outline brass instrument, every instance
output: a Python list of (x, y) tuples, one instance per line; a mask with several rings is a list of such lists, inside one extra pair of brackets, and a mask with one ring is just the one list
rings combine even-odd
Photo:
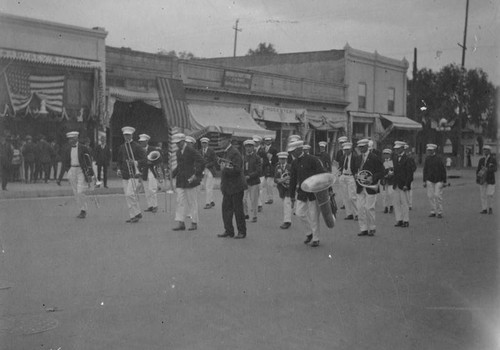
[(333, 228), (335, 223), (335, 217), (332, 211), (332, 207), (331, 202), (333, 193), (330, 193), (330, 189), (337, 180), (337, 176), (333, 174), (329, 173), (322, 173), (315, 175), (311, 176), (304, 180), (301, 185), (301, 189), (306, 192), (314, 193), (318, 202), (318, 205), (321, 211), (325, 223), (328, 228)]
[(285, 188), (288, 189), (290, 184), (290, 174), (289, 172), (285, 170), (281, 175), (281, 180), (283, 180), (279, 183)]
[(217, 159), (217, 163), (221, 168), (223, 167), (227, 168), (232, 169), (234, 166), (231, 160), (229, 160), (224, 158), (218, 157)]
[(100, 203), (95, 192), (96, 188), (100, 187), (100, 183), (97, 182), (92, 166), (92, 160), (89, 154), (88, 153), (84, 153), (83, 155), (84, 167), (83, 166), (84, 172), (84, 176), (86, 181), (88, 185), (89, 192), (92, 196), (94, 203), (97, 208), (100, 208)]
[(357, 183), (362, 187), (374, 190), (377, 190), (379, 186), (378, 182), (375, 184), (373, 184), (373, 174), (368, 170), (365, 169), (358, 172), (355, 177)]
[[(124, 141), (124, 147), (126, 151), (127, 158), (126, 162), (132, 185), (132, 188), (135, 196), (137, 200), (139, 200), (138, 189), (137, 185), (135, 181), (135, 177), (140, 179), (141, 173), (138, 168), (137, 163), (134, 156), (132, 147), (131, 142)], [(141, 213), (142, 215), (142, 209), (140, 209)]]

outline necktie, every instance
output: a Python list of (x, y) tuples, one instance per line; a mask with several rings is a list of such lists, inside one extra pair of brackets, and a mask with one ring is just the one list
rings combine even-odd
[(344, 163), (344, 170), (347, 170), (348, 162), (348, 157), (350, 156), (346, 156)]
[(363, 169), (363, 167), (366, 161), (367, 155), (367, 153), (364, 153), (362, 157), (362, 162), (360, 168), (361, 169)]

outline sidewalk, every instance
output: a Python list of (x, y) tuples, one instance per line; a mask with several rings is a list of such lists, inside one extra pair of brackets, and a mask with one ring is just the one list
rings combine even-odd
[[(73, 193), (68, 181), (64, 180), (59, 187), (52, 179), (48, 183), (40, 182), (33, 184), (27, 184), (19, 182), (8, 183), (7, 187), (7, 191), (0, 191), (0, 200), (8, 199), (29, 198), (52, 197), (72, 196)], [(451, 169), (448, 174), (450, 183), (454, 186), (456, 185), (471, 184), (475, 183), (475, 168), (464, 169)], [(108, 180), (108, 188), (99, 188), (94, 192), (98, 195), (123, 194), (122, 179), (114, 177)], [(422, 169), (420, 166), (415, 173), (415, 177), (414, 182), (415, 186), (421, 186), (422, 180)], [(220, 178), (215, 178), (214, 189), (220, 189)]]

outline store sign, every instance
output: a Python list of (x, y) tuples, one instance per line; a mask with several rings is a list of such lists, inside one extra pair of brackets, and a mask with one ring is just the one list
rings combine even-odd
[(90, 61), (66, 57), (57, 56), (42, 54), (20, 51), (5, 49), (0, 49), (0, 58), (15, 59), (32, 62), (66, 66), (84, 68), (101, 68), (101, 62)]
[(252, 81), (252, 74), (248, 73), (239, 72), (235, 71), (225, 70), (223, 80), (223, 86), (229, 88), (235, 88), (246, 89), (250, 90)]

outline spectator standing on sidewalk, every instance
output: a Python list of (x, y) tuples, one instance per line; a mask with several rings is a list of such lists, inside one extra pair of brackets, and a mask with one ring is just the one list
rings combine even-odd
[(22, 162), (22, 156), (21, 149), (19, 144), (19, 140), (14, 140), (12, 146), (13, 154), (11, 162), (11, 181), (14, 182), (20, 181), (20, 170)]
[(2, 181), (2, 190), (7, 190), (7, 185), (10, 175), (10, 171), (13, 152), (11, 144), (6, 140), (5, 136), (1, 135), (0, 138), (0, 169)]
[(22, 148), (22, 154), (24, 161), (24, 170), (25, 182), (28, 183), (34, 181), (35, 162), (36, 158), (36, 145), (32, 142), (32, 138), (29, 134), (26, 137), (26, 142)]
[(493, 198), (495, 191), (495, 173), (497, 170), (497, 163), (496, 158), (491, 152), (491, 146), (487, 145), (483, 147), (484, 156), (479, 161), (478, 166), (476, 171), (477, 181), (480, 186), (480, 194), (482, 209), (481, 214), (493, 214), (492, 207), (493, 202)]
[(42, 180), (42, 171), (44, 176), (43, 178), (45, 183), (47, 183), (50, 176), (50, 173), (53, 155), (53, 151), (51, 146), (46, 140), (46, 136), (41, 136), (38, 147), (39, 153), (39, 160), (41, 165), (40, 178)]
[(57, 181), (58, 175), (59, 164), (61, 163), (61, 157), (60, 153), (61, 149), (59, 145), (60, 144), (57, 144), (55, 140), (52, 140), (50, 144), (52, 150), (51, 155), (51, 170), (49, 171), (49, 175), (52, 171), (53, 175), (53, 179)]
[(423, 176), (424, 188), (427, 188), (427, 195), (430, 203), (431, 209), (429, 217), (433, 217), (442, 218), (443, 210), (443, 188), (447, 180), (447, 172), (443, 160), (438, 156), (436, 154), (437, 144), (426, 144), (426, 151), (427, 155), (424, 163)]

